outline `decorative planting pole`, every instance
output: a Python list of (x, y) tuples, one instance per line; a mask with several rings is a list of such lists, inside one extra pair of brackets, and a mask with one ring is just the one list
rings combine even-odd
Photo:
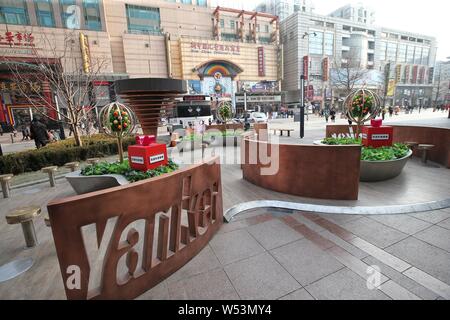
[(364, 89), (357, 89), (359, 90), (354, 90), (351, 94), (347, 96), (344, 102), (344, 107), (346, 111), (348, 119), (356, 123), (357, 127), (357, 131), (354, 138), (359, 138), (361, 131), (361, 127), (364, 123), (373, 119), (380, 114), (381, 108), (381, 101), (378, 95), (374, 92), (370, 90)]
[(225, 129), (227, 129), (227, 122), (233, 117), (233, 113), (231, 103), (227, 101), (224, 101), (220, 102), (217, 108), (217, 115), (219, 119), (220, 120), (225, 123)]
[(131, 134), (134, 132), (136, 124), (136, 118), (134, 114), (130, 108), (118, 102), (114, 102), (107, 105), (102, 108), (99, 114), (100, 122), (103, 128), (104, 132), (108, 135), (116, 138), (118, 147), (119, 159), (120, 163), (124, 162), (123, 151), (123, 137)]

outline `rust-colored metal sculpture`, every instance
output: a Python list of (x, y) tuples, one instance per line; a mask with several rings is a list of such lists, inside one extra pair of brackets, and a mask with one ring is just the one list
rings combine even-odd
[[(51, 202), (48, 206), (50, 221), (66, 293), (68, 299), (132, 299), (142, 294), (175, 272), (201, 251), (220, 227), (223, 221), (223, 211), (220, 166), (217, 157), (211, 161), (159, 177), (123, 186)], [(99, 279), (99, 286), (89, 285)], [(88, 243), (94, 244), (89, 248)]]
[(175, 106), (175, 99), (182, 94), (187, 92), (187, 88), (186, 81), (171, 79), (145, 78), (133, 79), (119, 80), (115, 82), (115, 89), (117, 94), (119, 94), (126, 104), (132, 107), (138, 118), (143, 130), (143, 134), (157, 136), (158, 123), (162, 112), (167, 112)]

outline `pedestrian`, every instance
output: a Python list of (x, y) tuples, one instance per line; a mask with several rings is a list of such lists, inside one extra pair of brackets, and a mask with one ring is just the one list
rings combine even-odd
[(391, 106), (390, 105), (388, 109), (389, 113), (389, 116), (392, 117), (393, 116), (394, 108)]
[(382, 110), (382, 119), (384, 122), (386, 113), (386, 108), (385, 106)]
[(3, 136), (3, 128), (0, 124), (0, 136)]
[(31, 138), (35, 140), (35, 144), (37, 149), (38, 149), (45, 146), (48, 142), (47, 128), (46, 127), (37, 117), (35, 117), (32, 122), (30, 128)]
[(326, 120), (326, 123), (328, 123), (329, 118), (330, 114), (328, 109), (325, 109), (323, 112), (323, 114)]
[(331, 120), (334, 124), (336, 117), (336, 112), (334, 108), (332, 108), (330, 112)]
[(69, 128), (69, 137), (74, 133), (73, 126), (74, 125), (70, 125)]

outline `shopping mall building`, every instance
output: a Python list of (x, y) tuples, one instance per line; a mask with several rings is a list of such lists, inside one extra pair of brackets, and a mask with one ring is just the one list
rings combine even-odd
[[(96, 80), (92, 82), (90, 99), (95, 99), (99, 107), (116, 98), (112, 84), (117, 79), (142, 77), (182, 79), (188, 81), (189, 93), (210, 96), (212, 101), (230, 100), (239, 112), (245, 107), (242, 97), (244, 90), (248, 99), (247, 109), (253, 109), (258, 105), (270, 109), (279, 107), (281, 102), (280, 83), (283, 72), (282, 50), (279, 44), (279, 22), (277, 17), (270, 14), (223, 8), (211, 8), (208, 0), (176, 0), (171, 1), (149, 0), (0, 0), (0, 122), (4, 126), (15, 125), (29, 121), (33, 113), (33, 108), (18, 92), (9, 68), (5, 61), (14, 61), (24, 65), (37, 63), (32, 59), (34, 50), (45, 56), (46, 52), (54, 58), (55, 54), (43, 46), (50, 40), (55, 44), (54, 52), (64, 52), (64, 38), (70, 33), (76, 39), (77, 59), (85, 64), (100, 60), (105, 62)], [(42, 90), (49, 103), (58, 104), (48, 83), (43, 82), (34, 84)], [(56, 113), (49, 111), (51, 117), (56, 117)], [(64, 111), (64, 107), (61, 103), (57, 106)], [(84, 41), (79, 41), (80, 33)]]

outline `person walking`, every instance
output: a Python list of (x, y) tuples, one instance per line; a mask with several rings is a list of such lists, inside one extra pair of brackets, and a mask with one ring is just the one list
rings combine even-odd
[(384, 122), (386, 113), (386, 108), (385, 106), (382, 110), (382, 119)]
[(391, 106), (389, 106), (388, 110), (390, 118), (391, 117), (392, 117), (394, 112), (394, 108)]
[(329, 119), (330, 113), (328, 109), (327, 109), (326, 108), (323, 112), (326, 122), (327, 124)]
[(336, 119), (336, 112), (334, 108), (332, 108), (330, 112), (331, 120), (334, 124), (335, 121)]
[(31, 138), (35, 140), (35, 144), (37, 149), (38, 149), (45, 146), (48, 142), (48, 137), (47, 130), (46, 126), (35, 117), (32, 122), (30, 126), (30, 128)]

